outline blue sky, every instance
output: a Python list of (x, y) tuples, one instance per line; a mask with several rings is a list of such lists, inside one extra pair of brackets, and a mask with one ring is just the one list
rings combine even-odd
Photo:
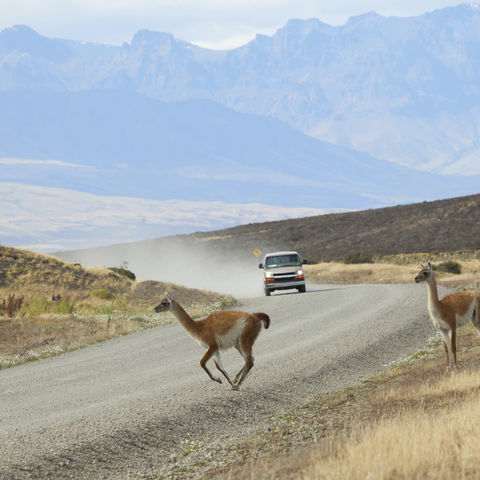
[(333, 25), (343, 24), (349, 17), (371, 11), (387, 16), (413, 16), (449, 6), (458, 5), (460, 1), (436, 0), (332, 0), (328, 1), (316, 0), (40, 0), (0, 0), (0, 30), (16, 24), (26, 24), (46, 36), (115, 44), (129, 42), (135, 32), (143, 28), (171, 33), (177, 38), (210, 48), (229, 49), (246, 43), (258, 33), (271, 35), (290, 18), (316, 18)]

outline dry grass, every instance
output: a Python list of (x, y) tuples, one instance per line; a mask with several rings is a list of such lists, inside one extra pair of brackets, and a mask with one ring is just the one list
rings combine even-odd
[(480, 407), (478, 398), (471, 397), (462, 401), (460, 411), (457, 404), (437, 412), (409, 411), (393, 419), (383, 420), (369, 427), (356, 429), (338, 450), (327, 460), (322, 460), (301, 476), (306, 479), (388, 479), (392, 478), (405, 479), (456, 479), (479, 478), (480, 448), (478, 441), (480, 430)]
[(55, 315), (49, 314), (41, 316), (30, 316), (19, 319), (0, 319), (0, 369), (21, 364), (26, 362), (56, 355), (73, 350), (145, 328), (163, 324), (169, 322), (165, 318), (125, 317), (109, 317), (103, 316), (79, 317), (75, 315)]
[[(417, 254), (415, 255), (400, 255), (376, 260), (376, 263), (366, 264), (348, 264), (333, 262), (326, 262), (313, 265), (304, 265), (305, 271), (308, 282), (315, 283), (346, 284), (369, 283), (375, 284), (382, 283), (412, 283), (419, 270), (419, 261), (425, 262), (431, 257), (426, 254)], [(451, 254), (448, 258), (459, 262), (462, 268), (462, 273), (458, 275), (440, 272), (435, 273), (439, 284), (453, 288), (469, 288), (480, 289), (480, 260), (476, 258), (463, 259)], [(444, 261), (444, 257), (432, 258), (434, 262)]]
[(307, 281), (313, 283), (342, 284), (373, 283), (405, 283), (412, 282), (415, 275), (419, 271), (418, 267), (413, 265), (405, 266), (390, 264), (381, 264), (377, 263), (367, 264), (348, 264), (332, 262), (304, 266)]
[(392, 368), (386, 373), (368, 381), (361, 386), (330, 394), (320, 396), (308, 404), (292, 410), (274, 420), (269, 433), (262, 433), (237, 446), (239, 460), (227, 469), (211, 474), (207, 478), (244, 480), (258, 478), (265, 480), (292, 480), (357, 479), (361, 480), (432, 479), (475, 479), (480, 477), (480, 338), (472, 326), (464, 330), (461, 340), (460, 371), (450, 374), (445, 374), (443, 349), (437, 348), (433, 355), (416, 355), (416, 360), (405, 362)]
[[(422, 399), (422, 404), (415, 408), (405, 408), (392, 418), (387, 417), (366, 426), (356, 425), (351, 433), (339, 444), (334, 445), (327, 458), (322, 454), (301, 476), (305, 479), (392, 479), (458, 479), (477, 478), (480, 474), (480, 445), (478, 441), (480, 433), (480, 401), (478, 395), (480, 388), (480, 376), (479, 369), (463, 372), (448, 379), (422, 386), (421, 390), (415, 398)], [(401, 403), (404, 398), (401, 392), (388, 400), (392, 401), (397, 395), (397, 403)], [(436, 408), (426, 404), (429, 399)], [(444, 406), (438, 406), (443, 401), (448, 404)]]

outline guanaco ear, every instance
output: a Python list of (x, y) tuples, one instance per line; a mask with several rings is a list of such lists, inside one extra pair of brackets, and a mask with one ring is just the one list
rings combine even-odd
[(165, 291), (164, 294), (165, 297), (171, 305), (172, 301), (168, 293), (168, 292)]
[(433, 267), (430, 261), (428, 261), (428, 267), (431, 272), (433, 269)]

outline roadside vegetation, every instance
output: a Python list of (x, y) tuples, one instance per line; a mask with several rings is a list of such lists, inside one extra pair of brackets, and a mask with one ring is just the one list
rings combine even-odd
[[(429, 259), (433, 262), (438, 284), (446, 287), (458, 289), (480, 289), (480, 251), (470, 251), (436, 254), (421, 253), (411, 254), (402, 254), (379, 257), (372, 257), (368, 255), (353, 255), (343, 262), (324, 262), (304, 265), (307, 283), (334, 284), (381, 283), (411, 283), (420, 268), (420, 263), (426, 264)], [(352, 259), (365, 258), (365, 261), (349, 261)]]

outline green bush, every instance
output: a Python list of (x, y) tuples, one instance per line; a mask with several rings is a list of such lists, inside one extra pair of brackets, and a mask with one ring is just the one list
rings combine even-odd
[(136, 280), (136, 278), (135, 274), (131, 271), (125, 268), (121, 267), (109, 267), (109, 271), (110, 270), (118, 274), (126, 277), (134, 281)]
[(433, 269), (440, 272), (443, 272), (455, 274), (461, 274), (461, 266), (458, 262), (450, 260), (451, 261), (446, 261), (439, 264), (435, 266), (433, 266)]
[(66, 298), (62, 298), (59, 302), (50, 302), (44, 298), (34, 298), (29, 301), (24, 303), (21, 310), (21, 314), (30, 316), (39, 315), (46, 313), (63, 314), (69, 314), (73, 313), (74, 309), (74, 304), (70, 300)]
[(49, 304), (47, 300), (43, 298), (35, 298), (25, 303), (22, 309), (22, 314), (31, 315), (39, 315), (48, 312)]
[(91, 292), (91, 295), (98, 298), (106, 300), (110, 300), (114, 298), (114, 297), (113, 293), (106, 289), (98, 289)]
[(354, 253), (347, 254), (344, 258), (344, 263), (347, 264), (355, 264), (370, 263), (374, 263), (373, 257), (369, 254), (364, 252), (352, 252)]

